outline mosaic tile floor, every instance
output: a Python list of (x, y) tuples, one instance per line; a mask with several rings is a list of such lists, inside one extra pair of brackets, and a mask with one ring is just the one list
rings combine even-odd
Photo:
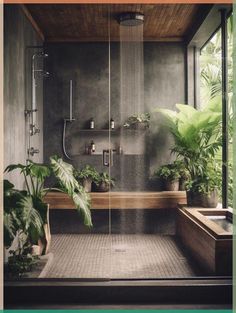
[(116, 278), (121, 279), (138, 278), (142, 279), (147, 278), (188, 277), (197, 276), (201, 274), (194, 266), (181, 247), (174, 236), (148, 235), (115, 235), (95, 234), (93, 235), (63, 234), (52, 236), (52, 246), (51, 251), (53, 254), (53, 258), (46, 266), (40, 275), (40, 278), (108, 278)]

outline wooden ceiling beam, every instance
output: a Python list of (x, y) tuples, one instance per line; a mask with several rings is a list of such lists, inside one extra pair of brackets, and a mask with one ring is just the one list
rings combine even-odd
[(30, 12), (26, 6), (27, 5), (21, 4), (20, 5), (20, 6), (24, 13), (27, 18), (31, 24), (34, 29), (41, 39), (43, 42), (45, 39), (45, 37), (42, 31), (34, 19)]

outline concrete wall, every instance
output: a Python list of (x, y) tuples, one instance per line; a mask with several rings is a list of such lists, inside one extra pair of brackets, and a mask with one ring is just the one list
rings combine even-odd
[[(27, 158), (27, 149), (29, 138), (29, 128), (24, 114), (24, 110), (31, 107), (31, 55), (40, 50), (37, 48), (33, 48), (33, 46), (42, 46), (42, 42), (37, 35), (20, 7), (17, 5), (4, 5), (4, 166), (14, 163), (25, 163)], [(37, 89), (37, 100), (38, 106), (37, 123), (41, 130), (39, 135), (31, 137), (31, 145), (40, 150), (40, 153), (33, 158), (33, 161), (42, 162), (43, 158), (43, 105), (42, 80), (39, 79)], [(5, 176), (19, 188), (23, 188), (23, 182), (22, 178), (19, 174), (13, 173)]]
[[(68, 153), (73, 156), (72, 164), (78, 169), (86, 164), (94, 165), (100, 171), (108, 170), (102, 164), (102, 150), (109, 147), (107, 132), (89, 133), (80, 132), (80, 129), (86, 128), (91, 117), (95, 118), (96, 128), (107, 128), (109, 116), (109, 98), (108, 43), (79, 43), (77, 44), (49, 44), (45, 48), (49, 55), (48, 66), (51, 76), (44, 89), (44, 152), (45, 162), (53, 154), (63, 155), (62, 148), (62, 139), (63, 119), (69, 117), (69, 80), (74, 79), (74, 94), (73, 101), (75, 122), (68, 125), (66, 142)], [(150, 131), (136, 134), (134, 132), (126, 135), (121, 142), (119, 132), (111, 134), (111, 147), (116, 149), (122, 142), (123, 155), (114, 155), (114, 165), (111, 169), (111, 174), (116, 180), (116, 190), (143, 190), (151, 188), (149, 177), (152, 172), (162, 164), (168, 163), (171, 159), (169, 148), (170, 144), (170, 137), (160, 124), (161, 117), (158, 113), (152, 113), (152, 119)], [(155, 108), (169, 108), (173, 109), (176, 103), (185, 103), (185, 61), (184, 57), (185, 51), (182, 43), (144, 43), (144, 101), (145, 111), (151, 111)], [(111, 43), (111, 104), (110, 113), (118, 127), (120, 122), (120, 82), (119, 43)], [(90, 156), (84, 154), (86, 144), (90, 144), (93, 139), (96, 145), (96, 155)], [(141, 151), (134, 148), (142, 147)]]

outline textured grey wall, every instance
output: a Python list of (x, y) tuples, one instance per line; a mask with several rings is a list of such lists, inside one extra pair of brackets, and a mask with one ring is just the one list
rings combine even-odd
[[(45, 47), (49, 55), (47, 66), (51, 76), (44, 88), (44, 153), (45, 161), (53, 154), (62, 155), (62, 136), (63, 118), (69, 118), (69, 80), (74, 79), (74, 94), (73, 98), (75, 122), (68, 126), (66, 143), (69, 154), (73, 155), (73, 164), (77, 169), (88, 163), (96, 166), (99, 171), (108, 170), (102, 166), (102, 150), (108, 147), (108, 137), (107, 133), (88, 134), (79, 132), (80, 128), (86, 128), (90, 118), (94, 117), (97, 128), (107, 128), (109, 113), (109, 84), (108, 43), (79, 43), (77, 44), (50, 44)], [(139, 134), (132, 133), (126, 136), (122, 143), (124, 155), (120, 156), (116, 155), (114, 159), (114, 165), (111, 169), (111, 174), (116, 180), (116, 189), (131, 190), (145, 190), (151, 187), (148, 178), (154, 169), (170, 161), (170, 138), (161, 126), (159, 113), (152, 113), (151, 132)], [(173, 108), (176, 103), (184, 103), (185, 95), (185, 71), (184, 46), (180, 43), (144, 43), (144, 50), (144, 104), (146, 112), (158, 107)], [(119, 43), (111, 43), (111, 114), (117, 126), (120, 122), (120, 80)], [(97, 154), (92, 156), (84, 155), (85, 145), (89, 144), (91, 140), (95, 141)], [(111, 140), (111, 147), (116, 148), (121, 144), (119, 133), (113, 133)]]
[[(4, 166), (14, 163), (25, 163), (27, 158), (27, 149), (28, 131), (27, 122), (24, 115), (24, 110), (31, 107), (31, 55), (38, 50), (30, 47), (35, 46), (42, 45), (42, 43), (33, 29), (31, 25), (23, 13), (22, 9), (17, 5), (4, 5)], [(42, 83), (38, 83), (37, 97), (39, 113), (38, 114), (38, 124), (41, 129), (41, 134), (33, 137), (31, 144), (36, 148), (40, 149), (40, 154), (35, 156), (34, 160), (39, 162), (43, 161), (43, 102)], [(19, 174), (13, 173), (5, 176), (13, 182), (18, 188), (23, 188), (23, 181)]]

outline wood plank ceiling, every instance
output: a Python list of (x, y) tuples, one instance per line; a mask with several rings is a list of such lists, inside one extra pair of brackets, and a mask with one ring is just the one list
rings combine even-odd
[(119, 25), (117, 21), (117, 16), (123, 12), (140, 12), (145, 15), (144, 30), (144, 40), (151, 41), (182, 41), (189, 33), (194, 26), (197, 20), (209, 9), (209, 5), (191, 4), (156, 4), (152, 5), (144, 4), (114, 4), (110, 5), (104, 4), (30, 4), (26, 6), (36, 23), (44, 35), (46, 41), (51, 42), (61, 42), (66, 41), (70, 42), (77, 41), (104, 41), (108, 40), (108, 27), (109, 23), (108, 14), (110, 10), (110, 33), (112, 41), (119, 40)]

